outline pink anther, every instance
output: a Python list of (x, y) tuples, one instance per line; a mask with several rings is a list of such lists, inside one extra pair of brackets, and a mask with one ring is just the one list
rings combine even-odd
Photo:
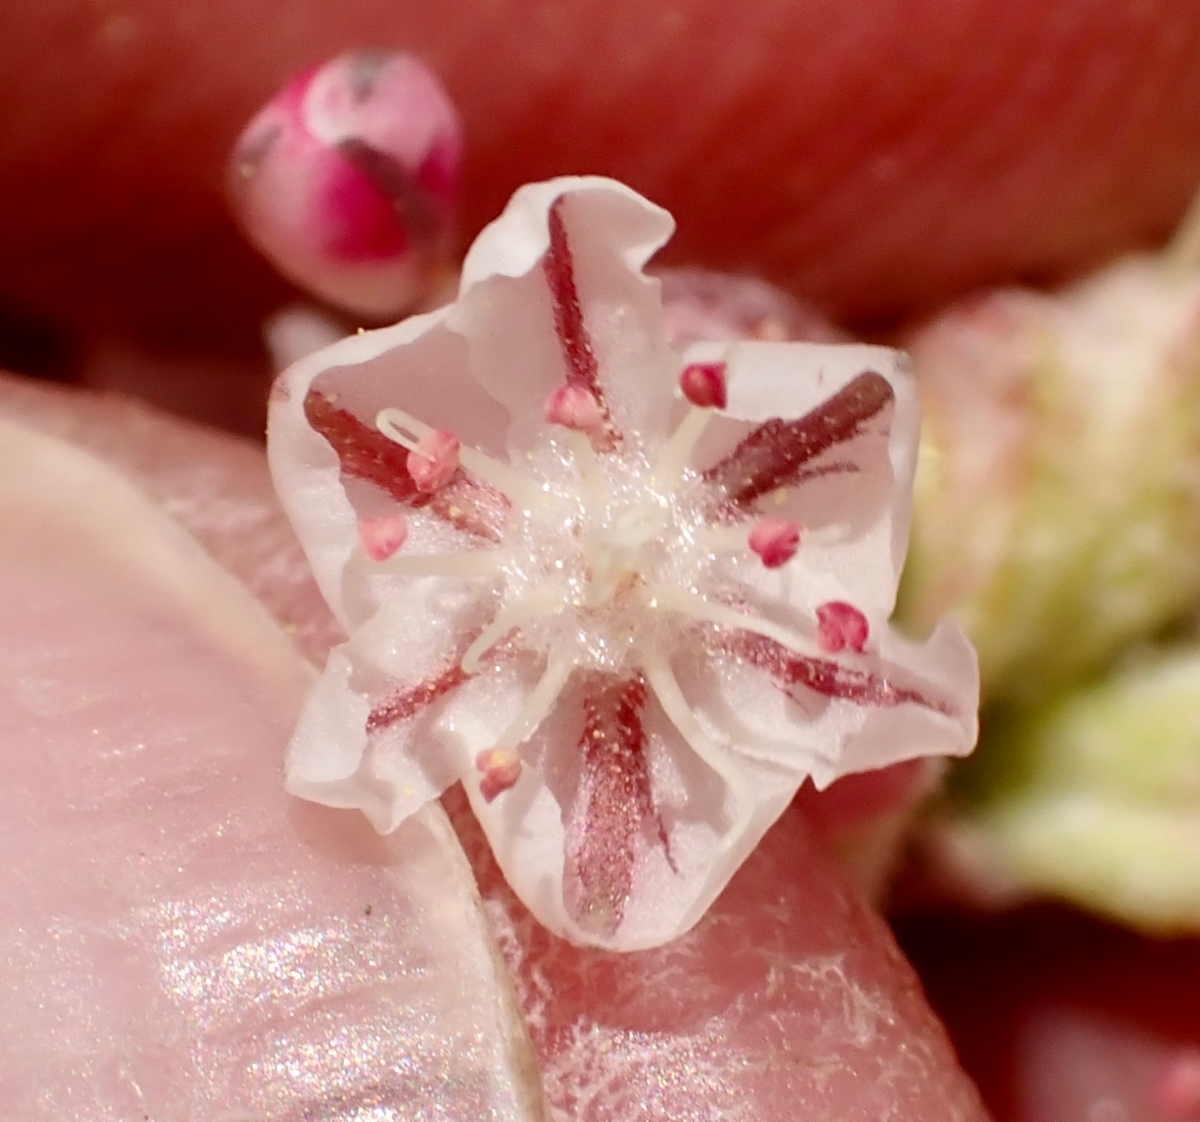
[(554, 391), (547, 400), (545, 407), (545, 417), (548, 422), (576, 431), (589, 432), (601, 426), (604, 421), (603, 411), (595, 396), (585, 387), (575, 384), (567, 384)]
[(460, 441), (453, 433), (443, 430), (429, 432), (419, 440), (415, 451), (410, 452), (407, 458), (407, 469), (419, 491), (434, 492), (449, 482), (459, 468)]
[(692, 363), (685, 367), (680, 376), (679, 384), (684, 397), (692, 404), (698, 407), (724, 409), (727, 403), (727, 390), (726, 367), (721, 361), (707, 363)]
[(393, 556), (401, 547), (407, 539), (409, 531), (408, 523), (404, 515), (398, 512), (392, 512), (381, 516), (360, 518), (358, 525), (359, 541), (364, 552), (371, 560), (384, 561)]
[(748, 542), (750, 549), (760, 557), (765, 567), (772, 569), (781, 567), (795, 555), (800, 544), (801, 528), (798, 523), (784, 519), (768, 517), (762, 520), (754, 527), (749, 536)]
[(512, 749), (492, 748), (479, 753), (476, 759), (476, 767), (482, 774), (480, 785), (480, 791), (485, 801), (491, 803), (497, 796), (513, 787), (519, 780), (522, 770), (522, 760)]
[(817, 641), (822, 650), (828, 653), (836, 653), (848, 648), (860, 653), (864, 651), (869, 634), (869, 626), (866, 616), (854, 606), (842, 601), (831, 601), (817, 607), (818, 630)]

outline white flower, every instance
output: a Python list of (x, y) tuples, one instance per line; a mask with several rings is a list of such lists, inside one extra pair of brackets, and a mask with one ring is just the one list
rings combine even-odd
[(325, 595), (351, 638), (333, 653), (303, 713), (286, 762), (291, 792), (333, 806), (360, 808), (385, 832), (461, 778), (511, 886), (544, 925), (576, 942), (627, 950), (668, 942), (697, 921), (808, 775), (821, 788), (839, 776), (926, 754), (966, 754), (975, 742), (978, 686), (974, 654), (956, 626), (943, 624), (924, 647), (902, 641), (887, 628), (906, 545), (918, 423), (915, 393), (900, 354), (881, 347), (759, 343), (706, 344), (680, 357), (665, 342), (657, 284), (640, 270), (673, 229), (669, 215), (616, 182), (584, 177), (524, 187), (469, 251), (456, 304), (340, 342), (287, 370), (272, 397), (269, 448), (274, 479)]

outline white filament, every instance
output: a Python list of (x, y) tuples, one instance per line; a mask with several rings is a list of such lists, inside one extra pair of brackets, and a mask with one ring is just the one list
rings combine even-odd
[(691, 407), (663, 448), (654, 469), (654, 479), (660, 487), (673, 490), (680, 484), (696, 445), (715, 410)]
[(693, 751), (723, 782), (733, 798), (734, 810), (729, 824), (721, 838), (721, 849), (728, 850), (749, 826), (754, 811), (755, 801), (749, 785), (732, 755), (710, 740), (683, 694), (673, 673), (663, 656), (656, 652), (645, 659), (643, 667), (647, 679), (664, 711)]
[(515, 749), (533, 734), (549, 714), (577, 664), (577, 658), (571, 646), (565, 643), (550, 653), (546, 670), (526, 699), (521, 711), (515, 719), (498, 738), (496, 747), (502, 751)]
[(649, 597), (650, 605), (669, 608), (696, 619), (723, 627), (752, 632), (773, 640), (788, 649), (804, 657), (819, 657), (815, 647), (802, 636), (758, 616), (743, 614), (723, 604), (715, 603), (692, 591), (679, 587), (657, 586)]
[[(513, 469), (464, 443), (459, 449), (459, 461), (470, 473), (504, 494), (512, 505), (528, 509), (544, 497), (531, 480)], [(381, 409), (376, 416), (376, 426), (382, 434), (408, 450), (421, 455), (420, 440), (435, 433), (432, 428), (406, 412), (395, 407)]]
[(597, 518), (610, 498), (599, 460), (589, 437), (584, 432), (568, 431), (566, 435), (579, 477), (582, 496), (589, 518)]
[(543, 615), (549, 614), (564, 602), (566, 594), (562, 587), (550, 586), (539, 590), (517, 601), (499, 613), (466, 650), (461, 661), (462, 670), (470, 675), (478, 671), (482, 657), (498, 642), (513, 630)]

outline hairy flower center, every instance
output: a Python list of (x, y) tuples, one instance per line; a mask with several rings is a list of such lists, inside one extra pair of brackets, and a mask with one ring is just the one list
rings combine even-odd
[(619, 512), (610, 526), (596, 533), (585, 549), (588, 565), (589, 579), (583, 602), (590, 608), (600, 607), (638, 583), (640, 574), (648, 570), (654, 554), (654, 544), (668, 526), (668, 517), (662, 507), (646, 502)]
[(707, 554), (696, 546), (701, 507), (688, 501), (691, 486), (663, 488), (654, 466), (636, 450), (596, 454), (583, 435), (559, 432), (552, 434), (523, 465), (539, 501), (515, 504), (504, 537), (500, 615), (514, 622), (520, 618), (520, 645), (548, 650), (570, 648), (578, 664), (617, 673), (650, 629), (658, 626), (655, 591), (665, 583), (697, 588), (708, 562)]

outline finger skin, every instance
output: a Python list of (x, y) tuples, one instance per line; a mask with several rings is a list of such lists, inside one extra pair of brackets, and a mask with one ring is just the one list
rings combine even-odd
[(264, 1122), (419, 1113), (452, 1121), (541, 1122), (540, 1097), (520, 1019), (478, 907), (471, 874), (443, 814), (432, 806), (387, 840), (357, 821), (285, 797), (279, 756), (312, 673), (263, 609), (163, 513), (117, 473), (65, 445), (8, 425), (0, 429), (0, 509), (10, 533), (0, 557), (0, 875), (0, 1071), (4, 1118), (29, 1122), (107, 1118), (258, 1119)]
[(564, 172), (605, 172), (626, 180), (675, 212), (682, 228), (674, 259), (764, 273), (844, 318), (908, 313), (975, 284), (1070, 271), (1133, 244), (1161, 237), (1178, 218), (1200, 174), (1200, 11), (1191, 0), (1011, 0), (771, 0), (733, 5), (717, 0), (652, 5), (639, 0), (465, 0), (453, 5), (357, 0), (337, 5), (311, 0), (125, 0), (119, 3), (61, 0), (54, 4), (10, 4), (0, 16), (0, 100), (7, 120), (0, 142), (0, 297), (20, 309), (93, 328), (100, 322), (180, 341), (250, 339), (263, 310), (281, 300), (283, 289), (239, 242), (224, 212), (221, 185), (225, 156), (244, 121), (296, 71), (352, 45), (398, 46), (421, 52), (441, 74), (465, 116), (468, 159), (466, 235), (491, 217), (518, 183)]
[(526, 1014), (556, 1122), (676, 1122), (714, 1118), (751, 1119), (757, 1122), (873, 1122), (885, 1118), (900, 1122), (988, 1122), (977, 1091), (958, 1069), (951, 1043), (928, 1009), (917, 978), (900, 955), (882, 918), (868, 909), (818, 844), (797, 808), (792, 808), (772, 829), (698, 926), (681, 938), (656, 950), (616, 956), (570, 946), (542, 929), (508, 890), (461, 798), (452, 797), (450, 811), (473, 864)]

